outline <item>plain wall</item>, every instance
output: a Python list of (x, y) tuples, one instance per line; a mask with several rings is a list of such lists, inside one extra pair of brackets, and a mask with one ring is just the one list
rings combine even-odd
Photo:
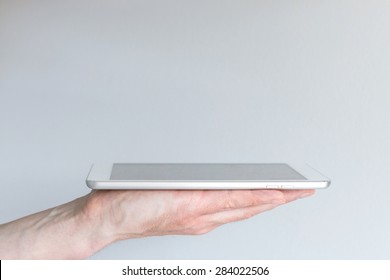
[(92, 162), (309, 162), (332, 179), (332, 186), (310, 198), (294, 202), (248, 220), (226, 225), (202, 236), (170, 236), (128, 240), (109, 246), (90, 258), (99, 259), (380, 259), (390, 258), (390, 140), (390, 5), (388, 1), (233, 1), (229, 0), (211, 1), (150, 1), (28, 1), (0, 0), (0, 223), (67, 202), (89, 192), (84, 181)]

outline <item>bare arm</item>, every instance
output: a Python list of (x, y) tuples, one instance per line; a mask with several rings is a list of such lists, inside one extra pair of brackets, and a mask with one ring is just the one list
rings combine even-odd
[(223, 224), (248, 218), (293, 200), (314, 194), (314, 190), (262, 190), (206, 191), (202, 190), (190, 191), (114, 191), (93, 191), (87, 195), (65, 204), (20, 219), (0, 226), (0, 259), (80, 259), (88, 257), (113, 242), (124, 239), (150, 236), (188, 234), (203, 234)]

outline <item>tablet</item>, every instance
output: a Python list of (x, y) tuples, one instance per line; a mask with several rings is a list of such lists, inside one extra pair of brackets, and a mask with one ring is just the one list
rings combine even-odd
[(112, 163), (108, 164), (94, 164), (89, 173), (86, 182), (88, 186), (93, 189), (148, 189), (152, 190), (163, 189), (182, 189), (186, 190), (195, 189), (319, 189), (328, 187), (330, 183), (330, 179), (326, 177), (316, 170), (306, 164), (270, 163)]

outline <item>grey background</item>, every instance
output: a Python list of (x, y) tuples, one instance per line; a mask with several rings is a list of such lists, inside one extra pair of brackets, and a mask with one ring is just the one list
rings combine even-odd
[(390, 111), (390, 5), (388, 1), (182, 1), (30, 1), (0, 0), (0, 184), (1, 188), (0, 223), (63, 203), (89, 192), (84, 181), (92, 162), (281, 162), (294, 160), (308, 162), (333, 179), (332, 186), (309, 199), (301, 200), (242, 222), (226, 225), (202, 236), (170, 236), (128, 240), (109, 246), (91, 258), (162, 259), (381, 259), (390, 257), (390, 184), (388, 179), (390, 158)]

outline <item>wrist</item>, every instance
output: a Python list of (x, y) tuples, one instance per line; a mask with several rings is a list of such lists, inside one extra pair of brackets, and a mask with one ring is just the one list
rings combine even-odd
[(90, 222), (95, 234), (91, 237), (92, 245), (91, 245), (96, 251), (114, 242), (125, 239), (142, 237), (147, 236), (142, 222), (139, 221), (139, 216), (143, 214), (131, 208), (137, 204), (137, 194), (132, 192), (133, 195), (129, 196), (129, 192), (122, 192), (107, 190), (100, 190), (98, 191), (93, 191), (84, 198), (83, 214), (84, 218), (87, 222)]
[(110, 226), (105, 217), (106, 206), (94, 192), (90, 192), (92, 193), (80, 198), (79, 205), (80, 206), (75, 216), (74, 225), (77, 228), (82, 229), (80, 233), (84, 242), (83, 248), (80, 252), (80, 257), (85, 258), (92, 255), (112, 243), (116, 241)]
[(105, 242), (109, 242), (100, 233), (98, 224), (85, 210), (87, 196), (84, 196), (67, 203), (33, 215), (34, 219), (30, 221), (31, 227), (25, 230), (26, 234), (25, 238), (23, 238), (23, 242), (31, 242), (31, 244), (26, 243), (26, 247), (31, 247), (32, 258), (49, 259), (83, 259), (91, 255), (106, 246)]

